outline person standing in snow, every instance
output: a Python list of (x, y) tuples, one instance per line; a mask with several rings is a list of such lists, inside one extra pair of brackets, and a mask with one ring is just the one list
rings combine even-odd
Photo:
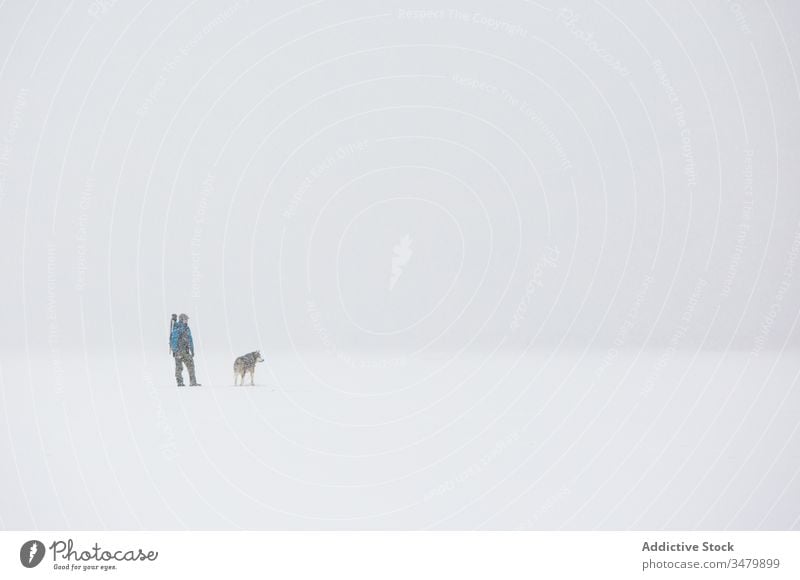
[(182, 371), (185, 364), (189, 374), (190, 386), (199, 386), (196, 380), (194, 363), (193, 359), (194, 355), (193, 341), (190, 329), (188, 325), (188, 316), (182, 313), (172, 327), (170, 335), (170, 346), (175, 362), (175, 375), (178, 387), (184, 386)]

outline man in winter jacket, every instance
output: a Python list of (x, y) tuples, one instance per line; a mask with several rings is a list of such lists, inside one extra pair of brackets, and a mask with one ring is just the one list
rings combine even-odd
[(196, 380), (194, 362), (193, 363), (194, 351), (192, 336), (188, 323), (189, 317), (185, 314), (180, 314), (178, 321), (174, 323), (170, 337), (170, 347), (175, 360), (175, 375), (178, 386), (184, 386), (182, 372), (184, 364), (189, 372), (190, 386), (199, 386)]

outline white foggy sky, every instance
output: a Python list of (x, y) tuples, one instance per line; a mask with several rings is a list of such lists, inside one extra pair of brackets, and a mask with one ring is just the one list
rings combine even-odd
[[(3, 18), (0, 126), (6, 137), (2, 187), (3, 303), (24, 306), (3, 309), (3, 347), (16, 347), (24, 326), (32, 337), (45, 337), (55, 325), (63, 349), (83, 342), (80, 327), (85, 323), (87, 347), (161, 348), (170, 312), (187, 311), (206, 349), (325, 348), (308, 313), (312, 302), (339, 348), (450, 349), (472, 346), (609, 346), (619, 334), (645, 280), (652, 276), (625, 339), (626, 345), (667, 345), (688, 308), (694, 310), (683, 345), (752, 348), (784, 278), (798, 230), (798, 87), (791, 60), (797, 41), (785, 28), (797, 11), (788, 3), (738, 9), (727, 3), (669, 6), (610, 3), (461, 5), (458, 12), (437, 5), (409, 6), (400, 2), (346, 2), (299, 6), (289, 3), (141, 7), (124, 3), (86, 4), (86, 10), (38, 9), (18, 36), (30, 8), (21, 2)], [(798, 293), (781, 298), (781, 311), (763, 337), (768, 348), (798, 343), (793, 327)], [(398, 282), (389, 289), (394, 246), (408, 234), (413, 250)], [(558, 263), (533, 274), (549, 247), (558, 249)], [(519, 330), (509, 331), (521, 303), (526, 310)], [(441, 10), (411, 17), (411, 7)], [(753, 211), (744, 215), (748, 187)]]

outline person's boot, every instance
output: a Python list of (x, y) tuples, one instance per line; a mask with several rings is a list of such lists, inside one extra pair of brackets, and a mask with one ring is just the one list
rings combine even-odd
[(182, 387), (186, 385), (181, 381), (182, 382), (177, 382), (177, 386), (180, 387)]

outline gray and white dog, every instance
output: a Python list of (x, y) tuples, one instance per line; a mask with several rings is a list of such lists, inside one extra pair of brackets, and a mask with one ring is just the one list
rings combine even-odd
[(241, 384), (244, 385), (244, 378), (247, 373), (249, 373), (251, 377), (251, 385), (254, 385), (254, 374), (256, 362), (265, 362), (259, 351), (255, 351), (236, 358), (234, 365), (234, 385), (240, 384), (236, 381), (241, 377)]

